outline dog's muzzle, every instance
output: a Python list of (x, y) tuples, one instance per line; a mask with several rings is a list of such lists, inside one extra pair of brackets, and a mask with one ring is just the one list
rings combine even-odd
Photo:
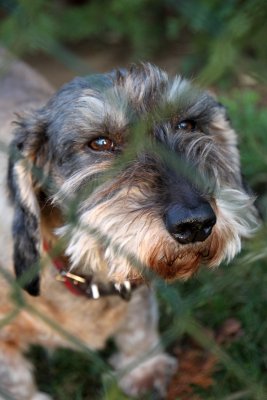
[(186, 244), (205, 241), (208, 238), (212, 231), (212, 229), (216, 222), (216, 217), (214, 212), (212, 208), (208, 202), (202, 202), (196, 207), (192, 207), (183, 205), (179, 205), (175, 204), (170, 207), (165, 215), (165, 221), (167, 229), (172, 236), (181, 244)]

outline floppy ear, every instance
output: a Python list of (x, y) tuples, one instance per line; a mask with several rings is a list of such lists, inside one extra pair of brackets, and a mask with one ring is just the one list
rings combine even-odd
[(15, 137), (10, 147), (10, 154), (8, 172), (8, 185), (11, 199), (14, 205), (13, 233), (14, 243), (13, 257), (16, 276), (21, 279), (24, 274), (23, 285), (24, 289), (30, 294), (34, 296), (39, 295), (39, 276), (38, 265), (40, 250), (40, 210), (37, 197), (40, 190), (40, 181), (41, 169), (46, 159), (45, 154), (47, 151), (47, 140), (45, 132), (45, 124), (41, 122), (36, 113), (37, 116), (18, 120), (18, 127), (15, 132)]

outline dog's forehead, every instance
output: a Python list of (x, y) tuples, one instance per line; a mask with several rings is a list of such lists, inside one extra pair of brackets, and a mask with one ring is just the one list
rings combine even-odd
[(141, 116), (148, 113), (155, 113), (164, 119), (171, 114), (182, 120), (188, 118), (201, 119), (208, 123), (212, 117), (217, 104), (210, 96), (194, 87), (186, 80), (179, 76), (169, 77), (165, 72), (150, 64), (146, 64), (127, 70), (120, 70), (105, 74), (94, 75), (84, 78), (77, 78), (62, 88), (51, 101), (49, 108), (54, 110), (50, 114), (53, 131), (72, 129), (78, 129), (99, 132), (104, 130), (123, 129)]

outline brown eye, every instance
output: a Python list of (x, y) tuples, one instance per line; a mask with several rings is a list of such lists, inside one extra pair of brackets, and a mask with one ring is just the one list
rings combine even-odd
[(193, 131), (195, 130), (196, 126), (196, 122), (193, 120), (184, 120), (180, 122), (179, 122), (176, 127), (176, 129), (180, 130)]
[(114, 142), (110, 139), (106, 137), (98, 137), (90, 142), (89, 145), (90, 148), (95, 151), (113, 151), (115, 146), (114, 147)]

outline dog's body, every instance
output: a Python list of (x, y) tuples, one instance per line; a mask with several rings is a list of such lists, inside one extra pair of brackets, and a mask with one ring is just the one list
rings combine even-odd
[[(216, 267), (223, 259), (230, 260), (240, 249), (240, 238), (250, 235), (256, 224), (256, 213), (251, 200), (242, 185), (236, 141), (236, 136), (225, 117), (223, 108), (206, 94), (192, 91), (189, 83), (178, 78), (170, 80), (165, 73), (149, 64), (91, 79), (78, 79), (67, 85), (42, 109), (53, 90), (37, 75), (21, 63), (14, 63), (0, 80), (1, 90), (1, 143), (11, 140), (11, 124), (15, 113), (31, 109), (37, 110), (19, 121), (13, 141), (8, 173), (5, 153), (1, 158), (1, 246), (0, 259), (2, 271), (13, 271), (14, 265), (17, 277), (23, 277), (25, 271), (32, 272), (23, 287), (36, 298), (25, 293), (27, 305), (12, 315), (18, 304), (11, 297), (12, 286), (8, 283), (9, 275), (1, 278), (0, 316), (9, 318), (0, 331), (0, 388), (21, 400), (46, 398), (36, 391), (30, 366), (22, 354), (30, 344), (39, 343), (50, 348), (76, 345), (60, 332), (61, 327), (93, 350), (103, 348), (108, 337), (114, 336), (119, 351), (112, 361), (116, 368), (121, 368), (151, 352), (150, 357), (121, 379), (120, 384), (126, 393), (137, 395), (154, 386), (162, 395), (175, 366), (173, 359), (161, 350), (157, 329), (157, 312), (152, 288), (142, 283), (148, 279), (146, 271), (152, 271), (165, 279), (186, 278), (193, 274), (201, 263)], [(88, 287), (79, 295), (71, 293), (64, 284), (56, 279), (59, 272), (42, 248), (52, 249), (63, 242), (65, 254), (59, 253), (64, 274), (69, 269), (83, 280), (90, 276)], [(115, 163), (132, 139), (130, 130), (136, 121), (150, 119), (146, 143), (141, 136), (135, 153), (130, 151), (127, 159), (119, 166)], [(166, 154), (166, 149), (185, 163), (198, 169), (197, 184), (192, 182), (179, 161)], [(45, 259), (40, 288), (39, 280), (31, 266), (38, 263), (40, 251)], [(109, 288), (112, 281), (114, 294), (102, 297), (98, 282)], [(130, 302), (124, 300), (123, 289), (128, 296), (131, 284), (134, 288)], [(46, 319), (57, 322), (59, 330), (47, 323)], [(11, 200), (7, 201), (6, 174)], [(199, 184), (200, 179), (208, 179), (208, 185)], [(68, 215), (70, 208), (75, 217), (73, 222)], [(86, 298), (85, 290), (90, 296), (98, 299)], [(36, 177), (41, 170), (44, 175)]]

